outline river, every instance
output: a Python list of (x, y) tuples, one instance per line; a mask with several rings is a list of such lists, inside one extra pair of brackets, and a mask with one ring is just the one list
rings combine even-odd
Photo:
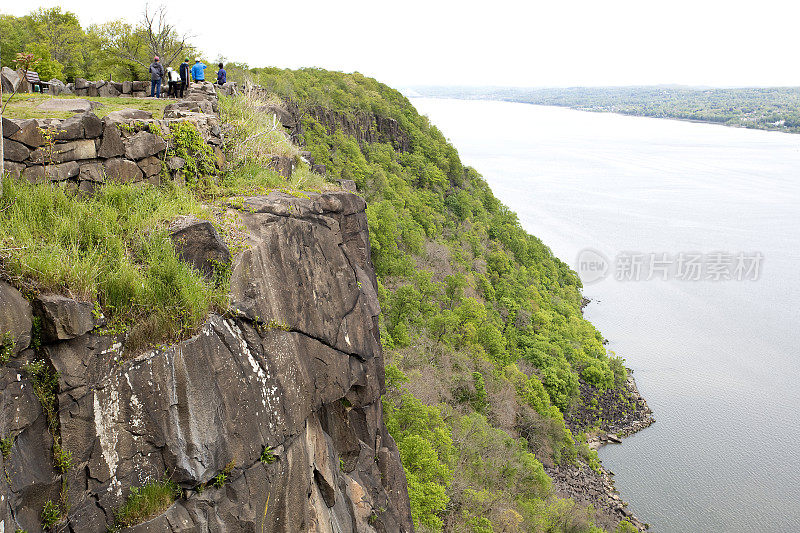
[[(608, 348), (626, 359), (657, 420), (653, 426), (599, 452), (604, 465), (615, 472), (617, 486), (633, 512), (656, 532), (800, 532), (800, 280), (800, 135), (501, 102), (413, 98), (411, 102), (437, 125), (459, 151), (463, 161), (480, 171), (497, 196), (517, 213), (524, 228), (548, 244), (556, 255), (576, 269), (579, 252), (592, 259), (581, 266), (585, 295), (593, 301), (584, 312), (609, 341)], [(603, 278), (590, 269), (590, 262), (608, 270)]]

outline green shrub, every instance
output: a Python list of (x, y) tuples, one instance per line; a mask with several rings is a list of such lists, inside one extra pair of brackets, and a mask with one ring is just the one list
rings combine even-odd
[(174, 482), (168, 479), (152, 482), (140, 487), (133, 487), (124, 504), (115, 514), (115, 524), (120, 527), (129, 527), (145, 521), (159, 514), (169, 508), (180, 495), (180, 490)]

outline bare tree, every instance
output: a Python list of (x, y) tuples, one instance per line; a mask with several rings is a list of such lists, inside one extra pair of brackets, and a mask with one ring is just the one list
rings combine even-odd
[(136, 28), (121, 22), (107, 24), (100, 28), (113, 53), (119, 57), (147, 68), (149, 64), (149, 59), (155, 56), (159, 56), (163, 65), (169, 65), (179, 57), (184, 51), (189, 49), (187, 41), (193, 36), (187, 32), (180, 35), (175, 26), (167, 21), (167, 8), (162, 5), (151, 12), (149, 6), (145, 7), (142, 19)]

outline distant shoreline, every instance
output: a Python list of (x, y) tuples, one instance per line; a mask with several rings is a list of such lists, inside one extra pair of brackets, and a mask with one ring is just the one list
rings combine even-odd
[(449, 96), (432, 96), (419, 94), (408, 98), (424, 98), (469, 101), (485, 101), (513, 103), (545, 107), (552, 107), (592, 113), (612, 114), (623, 116), (647, 118), (662, 120), (671, 120), (683, 122), (700, 123), (732, 128), (763, 131), (796, 135), (800, 133), (800, 131), (792, 131), (783, 129), (771, 128), (738, 124), (731, 124), (703, 119), (698, 119), (678, 117), (650, 115), (639, 113), (594, 109), (577, 106), (553, 104), (537, 103), (508, 99), (484, 98)]

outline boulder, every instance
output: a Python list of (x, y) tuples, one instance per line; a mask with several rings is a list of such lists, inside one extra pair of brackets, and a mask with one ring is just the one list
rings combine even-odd
[(95, 327), (95, 320), (93, 314), (93, 308), (90, 304), (78, 301), (59, 295), (38, 295), (33, 303), (34, 312), (41, 318), (42, 334), (45, 342), (52, 342), (72, 339), (88, 332)]
[(171, 171), (175, 171), (181, 169), (185, 166), (186, 162), (182, 157), (172, 156), (167, 162), (168, 167)]
[(75, 161), (69, 161), (67, 162), (55, 165), (50, 165), (45, 168), (46, 173), (50, 180), (51, 181), (63, 181), (72, 178), (77, 177), (80, 171), (80, 165)]
[(18, 74), (13, 70), (8, 67), (2, 67), (2, 71), (0, 71), (0, 84), (2, 84), (2, 92), (5, 94), (9, 94), (13, 93), (19, 82), (20, 78)]
[(100, 97), (119, 97), (121, 93), (113, 84), (107, 83), (102, 86), (98, 88), (98, 93)]
[(0, 281), (0, 343), (8, 340), (9, 335), (13, 341), (14, 347), (12, 351), (14, 355), (30, 346), (32, 330), (32, 306), (19, 291), (4, 281)]
[(51, 112), (63, 112), (84, 113), (102, 105), (101, 103), (82, 99), (63, 99), (53, 98), (45, 101), (36, 107), (37, 110)]
[(323, 164), (313, 164), (311, 168), (312, 172), (325, 176), (326, 174), (326, 166)]
[(75, 140), (84, 138), (91, 139), (100, 137), (103, 131), (103, 126), (102, 122), (94, 113), (86, 112), (86, 113), (75, 115), (63, 121), (59, 127), (55, 139), (58, 140)]
[(142, 172), (135, 162), (126, 159), (118, 158), (113, 158), (105, 161), (104, 165), (105, 169), (105, 173), (109, 180), (118, 183), (124, 183), (135, 182), (141, 180), (143, 176)]
[(103, 164), (98, 161), (89, 162), (80, 164), (78, 176), (79, 180), (84, 181), (90, 181), (96, 183), (103, 183), (105, 176), (105, 172)]
[(26, 164), (4, 160), (4, 172), (11, 176), (14, 179), (18, 179), (22, 174), (26, 168)]
[(47, 82), (49, 87), (48, 90), (49, 94), (53, 96), (57, 96), (64, 92), (65, 88), (65, 84), (61, 80), (53, 78)]
[(123, 122), (127, 122), (135, 120), (152, 120), (152, 113), (137, 109), (129, 109), (114, 111), (105, 116), (105, 120), (108, 122), (114, 122), (118, 123)]
[(228, 268), (231, 263), (231, 254), (218, 232), (209, 221), (197, 219), (193, 217), (181, 217), (170, 224), (170, 235), (181, 260), (189, 264), (206, 277), (212, 279), (224, 269)]
[(149, 83), (144, 81), (133, 81), (132, 84), (132, 91), (135, 92), (146, 92), (149, 88)]
[(16, 162), (22, 162), (28, 159), (31, 154), (31, 150), (23, 144), (9, 139), (4, 139), (4, 152), (3, 156), (5, 160)]
[(157, 135), (144, 131), (140, 131), (128, 139), (124, 140), (126, 157), (137, 161), (157, 154), (162, 151), (166, 150), (167, 145), (163, 138)]
[(142, 171), (145, 177), (149, 178), (158, 174), (161, 170), (161, 161), (158, 157), (150, 156), (137, 162), (137, 164)]
[(12, 120), (2, 116), (2, 134), (4, 138), (8, 138), (21, 129), (17, 121)]
[(292, 174), (295, 164), (294, 159), (286, 156), (273, 156), (269, 165), (270, 169), (271, 168), (283, 176), (287, 178), (291, 178)]
[(19, 124), (20, 130), (8, 137), (11, 139), (22, 143), (31, 148), (36, 148), (41, 146), (46, 143), (39, 124), (36, 120), (30, 119)]
[(57, 144), (52, 147), (52, 151), (47, 147), (43, 147), (36, 150), (30, 155), (30, 161), (36, 164), (52, 164), (89, 159), (95, 159), (97, 155), (95, 140), (85, 139), (81, 139), (61, 144)]
[(124, 94), (131, 94), (132, 90), (132, 82), (130, 81), (123, 81), (122, 83), (122, 87), (121, 92)]
[(81, 78), (76, 78), (74, 84), (75, 89), (77, 90), (81, 90), (88, 89), (90, 83), (88, 80)]
[(357, 188), (356, 184), (354, 180), (344, 179), (339, 179), (338, 182), (339, 185), (343, 190), (353, 192), (357, 192)]
[(119, 130), (115, 122), (110, 121), (106, 121), (101, 142), (98, 151), (98, 156), (101, 158), (106, 159), (123, 156), (125, 153), (125, 147)]
[(113, 87), (117, 92), (121, 94), (123, 89), (123, 83), (121, 82), (109, 82), (109, 85), (113, 86)]

